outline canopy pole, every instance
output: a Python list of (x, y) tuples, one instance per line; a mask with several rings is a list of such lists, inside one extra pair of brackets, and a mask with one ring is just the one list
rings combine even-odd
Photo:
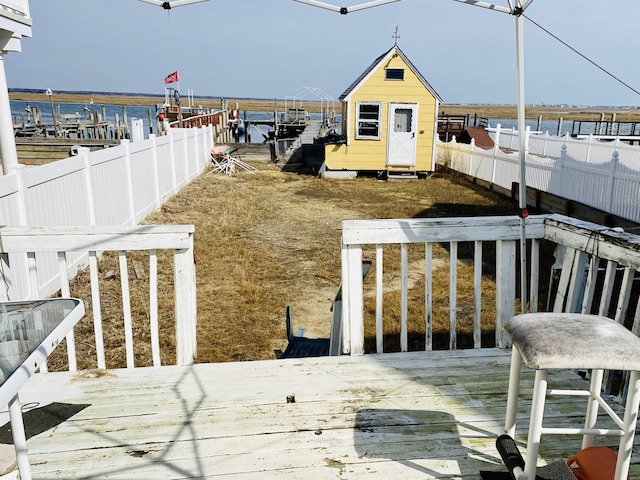
[(517, 79), (517, 113), (518, 129), (519, 151), (519, 165), (520, 169), (519, 182), (519, 197), (520, 237), (521, 272), (520, 276), (521, 280), (521, 310), (523, 314), (527, 312), (527, 258), (526, 235), (526, 218), (528, 215), (526, 195), (526, 149), (527, 145), (525, 127), (525, 106), (524, 65), (524, 38), (523, 31), (524, 27), (523, 8), (520, 0), (516, 0), (516, 7), (513, 11), (516, 21), (516, 57)]

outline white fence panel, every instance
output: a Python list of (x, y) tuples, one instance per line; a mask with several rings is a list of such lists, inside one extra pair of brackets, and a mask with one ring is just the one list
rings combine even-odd
[(73, 157), (44, 165), (38, 168), (25, 169), (22, 174), (26, 197), (25, 200), (28, 226), (55, 226), (86, 225), (90, 223), (90, 217), (87, 205), (87, 190), (84, 175), (85, 164), (83, 157)]
[(613, 213), (624, 218), (637, 218), (638, 207), (640, 204), (640, 183), (637, 176), (625, 174), (621, 174), (614, 181), (613, 187), (612, 212)]
[(494, 176), (492, 183), (493, 183), (502, 187), (510, 190), (514, 179), (519, 179), (519, 157), (515, 154), (506, 154), (497, 158)]
[(158, 185), (161, 202), (173, 195), (178, 191), (175, 169), (175, 156), (173, 148), (173, 135), (155, 137), (158, 172)]
[[(86, 168), (86, 156), (78, 156), (47, 164), (37, 168), (23, 169), (21, 174), (24, 188), (27, 222), (28, 226), (63, 226), (90, 225), (92, 220), (91, 201), (87, 200), (89, 196), (85, 174)], [(39, 253), (37, 261), (39, 265), (38, 273), (38, 285), (42, 286), (42, 291), (51, 292), (57, 290), (58, 262), (57, 255), (50, 253)], [(74, 254), (69, 256), (68, 261), (71, 269), (75, 272), (83, 260), (81, 254)], [(21, 258), (20, 263), (25, 261)]]
[(470, 169), (470, 174), (479, 178), (483, 178), (489, 181), (493, 178), (495, 163), (493, 152), (493, 150), (486, 151), (482, 151), (482, 149), (474, 149)]
[[(615, 141), (602, 141), (593, 138), (577, 139), (531, 134), (530, 139), (536, 146), (534, 150), (545, 153), (540, 155), (529, 152), (526, 159), (526, 180), (527, 186), (572, 200), (636, 222), (640, 222), (640, 148)], [(449, 159), (450, 168), (510, 190), (512, 183), (519, 182), (519, 154), (503, 151), (504, 146), (513, 144), (514, 135), (512, 130), (495, 129), (492, 136), (503, 147), (490, 150), (475, 148), (473, 144), (438, 143), (440, 163)], [(555, 152), (562, 141), (559, 156)]]
[(624, 143), (620, 143), (616, 148), (619, 153), (619, 160), (620, 164), (625, 166), (636, 171), (636, 172), (640, 172), (640, 147), (636, 146), (629, 145)]
[(92, 152), (91, 157), (91, 180), (94, 198), (96, 225), (135, 225), (135, 219), (132, 209), (133, 202), (128, 186), (127, 169), (127, 150), (123, 144), (113, 148)]
[(176, 131), (171, 131), (171, 135), (173, 138), (173, 148), (176, 156), (181, 158), (185, 161), (176, 162), (175, 167), (175, 173), (176, 183), (178, 190), (188, 183), (189, 179), (189, 170), (188, 166), (189, 160), (188, 158), (189, 154), (188, 149), (189, 143), (186, 134), (185, 129), (176, 129)]
[(556, 188), (560, 188), (560, 173), (557, 167), (555, 159), (533, 155), (527, 155), (527, 176), (526, 181), (528, 186), (544, 191), (550, 191), (556, 183)]
[(570, 199), (584, 203), (592, 207), (606, 211), (608, 202), (608, 166), (596, 165), (578, 165), (571, 162), (565, 161), (563, 165), (561, 192), (550, 192), (561, 196)]
[(157, 167), (154, 161), (154, 156), (153, 145), (149, 142), (139, 142), (129, 144), (131, 159), (131, 171), (133, 190), (133, 198), (136, 215), (136, 223), (145, 218), (160, 205), (157, 203), (158, 195), (156, 184), (156, 173)]

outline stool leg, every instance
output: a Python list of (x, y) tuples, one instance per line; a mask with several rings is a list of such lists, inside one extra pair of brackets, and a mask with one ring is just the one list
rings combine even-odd
[[(595, 427), (597, 421), (599, 404), (596, 399), (596, 396), (600, 396), (603, 378), (603, 369), (595, 369), (591, 371), (590, 390), (590, 396), (587, 405), (587, 411), (586, 411), (584, 427), (586, 429), (591, 429)], [(587, 448), (593, 445), (594, 435), (583, 435), (582, 449)]]
[(527, 450), (525, 460), (525, 476), (527, 480), (534, 480), (536, 476), (537, 459), (539, 450), (547, 387), (548, 370), (536, 370), (529, 429), (527, 443)]
[(625, 411), (623, 419), (623, 427), (624, 433), (621, 438), (619, 448), (614, 480), (626, 480), (628, 474), (638, 414), (638, 409), (640, 405), (640, 372), (632, 371), (629, 377), (628, 391), (626, 400)]
[(504, 433), (515, 439), (517, 408), (518, 399), (520, 391), (520, 383), (522, 364), (522, 358), (517, 348), (514, 346), (512, 349), (512, 355), (508, 388), (507, 406), (505, 422)]

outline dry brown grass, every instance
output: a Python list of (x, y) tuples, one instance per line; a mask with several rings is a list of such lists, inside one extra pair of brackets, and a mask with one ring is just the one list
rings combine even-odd
[[(304, 328), (307, 337), (328, 337), (332, 315), (330, 309), (340, 283), (340, 245), (341, 221), (347, 219), (464, 216), (514, 214), (517, 210), (513, 203), (494, 194), (445, 176), (436, 175), (427, 180), (399, 182), (380, 182), (370, 178), (338, 181), (282, 172), (276, 165), (260, 163), (256, 175), (238, 173), (231, 177), (204, 173), (147, 219), (148, 224), (194, 224), (197, 256), (198, 362), (211, 362), (274, 359), (274, 350), (286, 348), (284, 319), (286, 306), (291, 305), (295, 328)], [(102, 306), (108, 367), (124, 366), (125, 356), (123, 343), (121, 301), (117, 255), (105, 255), (100, 264)], [(135, 277), (133, 263), (145, 270), (148, 260), (143, 256), (132, 256), (129, 265), (133, 307), (136, 365), (150, 365), (148, 279)], [(449, 325), (448, 294), (448, 252), (437, 245), (433, 252), (438, 260), (434, 283), (434, 343), (438, 349), (448, 345)], [(423, 348), (424, 342), (424, 258), (423, 247), (416, 246), (411, 256), (410, 349)], [(160, 314), (163, 363), (174, 363), (175, 356), (172, 289), (172, 261), (169, 254), (160, 259)], [(459, 331), (459, 347), (469, 346), (472, 308), (472, 268), (461, 261), (458, 275), (464, 285), (459, 288), (458, 313), (462, 325)], [(483, 329), (490, 343), (495, 311), (492, 252), (485, 252), (485, 304), (483, 308)], [(399, 291), (385, 292), (386, 350), (398, 350)], [(77, 329), (81, 368), (95, 367), (92, 319), (90, 312)], [(390, 248), (385, 254), (385, 276), (397, 286), (399, 253)], [(82, 297), (91, 312), (91, 300), (88, 278), (82, 275), (73, 282), (72, 295)], [(375, 330), (371, 302), (367, 302), (367, 346), (371, 350)], [(470, 246), (460, 245), (460, 259), (470, 258)], [(51, 364), (63, 364), (62, 348)], [(374, 258), (373, 252), (364, 252), (367, 258)]]

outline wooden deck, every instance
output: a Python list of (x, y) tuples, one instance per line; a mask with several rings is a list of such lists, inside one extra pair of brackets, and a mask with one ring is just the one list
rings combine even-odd
[[(504, 418), (510, 352), (491, 349), (332, 357), (114, 370), (97, 377), (67, 373), (36, 374), (21, 392), (22, 403), (38, 402), (41, 407), (52, 401), (88, 405), (68, 420), (27, 440), (34, 479), (175, 479), (216, 478), (261, 479), (275, 477), (293, 479), (415, 478), (480, 479), (479, 470), (504, 470), (493, 442)], [(573, 437), (543, 437), (540, 463), (567, 457), (580, 449), (580, 440)], [(551, 397), (547, 415), (565, 424), (578, 422), (576, 402), (583, 405), (584, 399)], [(572, 372), (557, 371), (550, 376), (550, 388), (584, 387), (586, 382)], [(521, 446), (529, 422), (523, 419), (518, 426), (518, 441)], [(638, 478), (639, 466), (632, 465), (632, 478)], [(525, 369), (527, 382), (533, 378)]]

